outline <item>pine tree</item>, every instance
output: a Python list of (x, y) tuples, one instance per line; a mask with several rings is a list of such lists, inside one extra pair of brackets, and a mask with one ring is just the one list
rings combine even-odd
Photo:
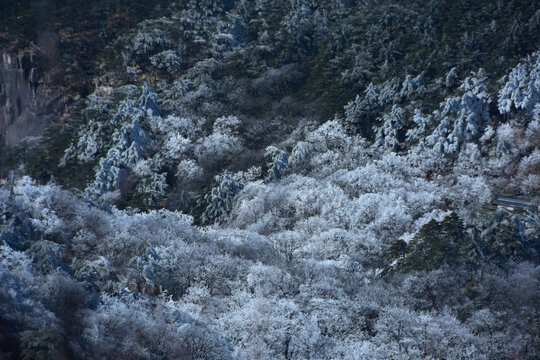
[(204, 196), (204, 200), (207, 205), (201, 217), (202, 221), (209, 224), (218, 224), (224, 222), (232, 207), (232, 203), (236, 195), (243, 189), (243, 185), (237, 182), (230, 173), (225, 173), (225, 174), (216, 178), (219, 183), (218, 186), (212, 188), (210, 192)]
[(462, 222), (456, 214), (453, 212), (439, 222), (434, 219), (431, 220), (420, 229), (409, 243), (405, 245), (403, 241), (397, 241), (391, 248), (387, 256), (386, 260), (389, 265), (387, 269), (393, 269), (403, 272), (407, 272), (415, 270), (420, 271), (426, 271), (448, 267), (466, 263), (474, 259), (475, 255), (475, 250), (474, 245), (464, 231), (464, 227)]
[(267, 183), (279, 180), (286, 174), (289, 168), (289, 156), (286, 152), (275, 147), (271, 146), (266, 149), (266, 156), (270, 158), (270, 162), (267, 164), (268, 168), (267, 177), (266, 175), (265, 182)]

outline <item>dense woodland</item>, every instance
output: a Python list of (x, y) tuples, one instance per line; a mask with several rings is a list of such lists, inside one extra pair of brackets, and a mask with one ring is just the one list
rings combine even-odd
[(0, 359), (536, 359), (540, 353), (540, 224), (539, 211), (498, 209), (492, 202), (501, 194), (522, 194), (540, 202), (540, 5), (528, 0), (380, 0), (221, 0), (145, 1), (133, 7), (130, 1), (52, 1), (8, 1), (7, 11), (0, 11), (0, 47), (20, 50), (40, 43), (40, 31), (30, 25), (35, 20), (55, 36), (55, 58), (41, 54), (43, 69), (55, 73), (42, 84), (74, 98), (68, 121), (54, 123), (42, 137), (24, 140), (13, 148), (0, 148), (0, 172), (14, 174), (0, 186)]

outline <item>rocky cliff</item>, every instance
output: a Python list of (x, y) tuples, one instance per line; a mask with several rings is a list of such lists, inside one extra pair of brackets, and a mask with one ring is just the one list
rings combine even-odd
[(40, 136), (51, 122), (59, 120), (66, 111), (66, 101), (60, 96), (51, 91), (45, 91), (42, 80), (43, 75), (39, 65), (39, 55), (33, 51), (24, 51), (17, 54), (2, 52), (0, 59), (0, 136), (7, 146), (12, 146), (27, 136)]

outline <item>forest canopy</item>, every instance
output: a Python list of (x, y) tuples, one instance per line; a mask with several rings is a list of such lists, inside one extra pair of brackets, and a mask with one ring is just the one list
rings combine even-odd
[[(531, 0), (483, 1), (227, 0), (147, 1), (134, 4), (124, 1), (10, 1), (0, 16), (0, 44), (3, 54), (33, 52), (45, 75), (37, 87), (65, 96), (67, 116), (53, 123), (42, 136), (0, 148), (0, 174), (6, 174), (0, 186), (0, 359), (33, 359), (534, 359), (540, 351), (540, 219), (540, 130), (540, 6)], [(531, 207), (496, 206), (497, 198), (519, 195)], [(55, 56), (41, 48), (43, 31), (53, 34)]]

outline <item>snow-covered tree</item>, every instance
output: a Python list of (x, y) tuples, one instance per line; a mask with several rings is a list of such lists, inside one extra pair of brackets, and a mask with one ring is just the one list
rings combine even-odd
[(382, 118), (382, 126), (374, 128), (375, 134), (375, 144), (384, 148), (392, 150), (398, 150), (403, 137), (403, 128), (406, 121), (406, 114), (403, 108), (396, 105), (394, 105), (389, 113), (386, 113)]
[(521, 61), (508, 75), (500, 80), (504, 85), (498, 95), (498, 106), (500, 113), (506, 113), (511, 112), (512, 108), (525, 110), (527, 112), (531, 112), (540, 99), (540, 52), (536, 52)]
[(266, 149), (266, 155), (271, 161), (267, 164), (268, 168), (268, 174), (265, 180), (266, 182), (270, 182), (275, 181), (280, 179), (284, 176), (288, 169), (289, 165), (289, 155), (284, 151), (272, 146)]
[(224, 221), (231, 209), (234, 197), (242, 190), (243, 186), (242, 184), (237, 182), (230, 174), (226, 173), (224, 175), (215, 177), (218, 184), (215, 188), (214, 186), (209, 193), (204, 196), (204, 201), (207, 205), (201, 218), (205, 223), (219, 223)]

